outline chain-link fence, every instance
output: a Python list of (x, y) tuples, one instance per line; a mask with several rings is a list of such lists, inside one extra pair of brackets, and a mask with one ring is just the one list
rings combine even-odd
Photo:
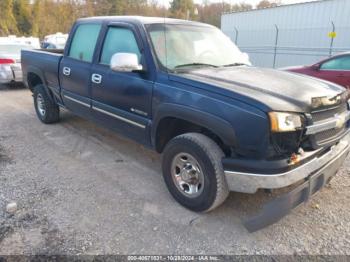
[(350, 25), (337, 25), (330, 20), (329, 26), (317, 27), (293, 28), (285, 28), (281, 27), (277, 24), (268, 28), (254, 30), (240, 29), (232, 26), (231, 30), (224, 30), (224, 33), (228, 35), (232, 41), (236, 43), (242, 51), (248, 53), (253, 64), (258, 66), (278, 68), (288, 66), (307, 64), (312, 64), (322, 59), (341, 52), (350, 51)]

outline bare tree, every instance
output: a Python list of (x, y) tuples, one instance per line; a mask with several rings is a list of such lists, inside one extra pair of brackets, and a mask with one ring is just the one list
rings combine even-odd
[(268, 0), (262, 0), (258, 3), (257, 8), (258, 9), (266, 8), (275, 7), (281, 5), (281, 1), (279, 0), (270, 1)]

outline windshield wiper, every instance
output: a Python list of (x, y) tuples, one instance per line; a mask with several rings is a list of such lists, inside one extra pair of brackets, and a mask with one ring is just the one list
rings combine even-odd
[(230, 63), (232, 64), (223, 65), (223, 67), (227, 67), (240, 66), (247, 65), (243, 63)]
[(199, 63), (195, 62), (196, 63), (191, 63), (179, 65), (175, 66), (175, 68), (189, 67), (194, 66), (204, 66), (217, 68), (218, 66), (210, 64), (203, 63)]

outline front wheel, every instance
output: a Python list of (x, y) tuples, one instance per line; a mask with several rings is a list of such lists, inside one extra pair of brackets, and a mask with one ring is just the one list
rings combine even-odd
[(39, 85), (34, 88), (34, 94), (33, 94), (36, 113), (41, 122), (48, 124), (54, 123), (59, 121), (59, 108), (57, 104), (49, 97), (43, 85)]
[(169, 191), (176, 200), (182, 205), (191, 210), (199, 212), (206, 212), (214, 209), (224, 202), (229, 193), (228, 187), (226, 182), (221, 160), (225, 156), (219, 146), (212, 140), (206, 136), (198, 133), (187, 133), (173, 138), (167, 145), (164, 151), (162, 166), (164, 179)]

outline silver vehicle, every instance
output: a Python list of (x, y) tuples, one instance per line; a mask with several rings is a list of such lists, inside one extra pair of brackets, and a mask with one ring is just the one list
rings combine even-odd
[(22, 82), (22, 77), (21, 60), (20, 62), (21, 54), (21, 50), (26, 49), (26, 50), (35, 48), (29, 45), (18, 44), (4, 43), (0, 43), (0, 83), (5, 84), (13, 83), (18, 82)]

